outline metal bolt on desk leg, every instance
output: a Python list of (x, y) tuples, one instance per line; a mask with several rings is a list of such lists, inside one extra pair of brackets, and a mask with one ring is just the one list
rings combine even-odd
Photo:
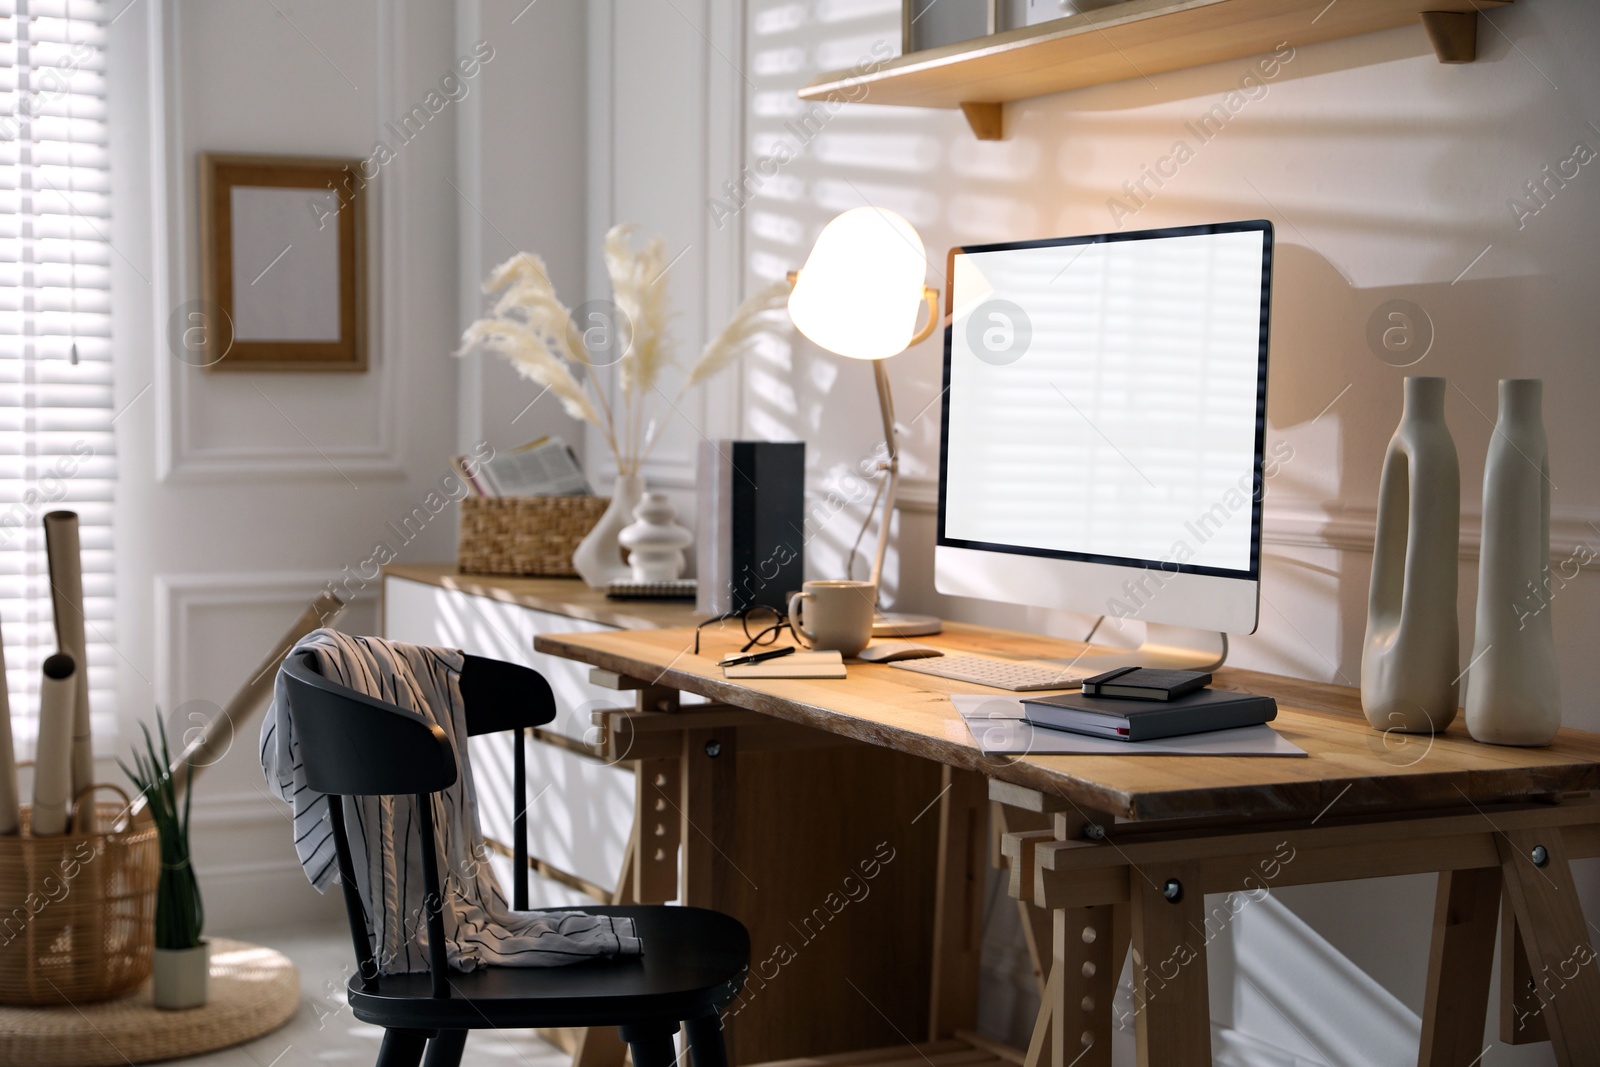
[(1162, 890), (1163, 895), (1169, 902), (1176, 903), (1181, 901), (1183, 894), (1183, 888), (1180, 881), (1174, 878), (1166, 881)]
[(720, 741), (712, 740), (705, 743), (705, 751), (708, 757), (715, 758), (719, 756), (722, 748)]
[(1089, 823), (1084, 827), (1084, 836), (1089, 839), (1094, 840), (1102, 840), (1106, 837), (1104, 827), (1099, 824)]
[(1549, 857), (1547, 849), (1541, 845), (1537, 845), (1531, 851), (1531, 859), (1534, 865), (1539, 868), (1543, 868), (1547, 866), (1549, 861)]

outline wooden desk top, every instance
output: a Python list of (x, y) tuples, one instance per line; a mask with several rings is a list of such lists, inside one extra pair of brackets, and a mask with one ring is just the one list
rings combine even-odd
[[(1600, 788), (1600, 735), (1564, 729), (1554, 745), (1540, 750), (1490, 746), (1471, 741), (1459, 716), (1447, 733), (1433, 737), (1379, 733), (1366, 725), (1355, 689), (1229, 668), (1214, 672), (1217, 687), (1273, 695), (1280, 703), (1275, 729), (1308, 752), (1310, 758), (1135, 756), (984, 756), (947, 698), (947, 693), (999, 691), (872, 664), (851, 662), (847, 680), (724, 680), (715, 660), (743, 644), (742, 630), (733, 623), (705, 629), (698, 657), (688, 629), (538, 636), (534, 648), (642, 680), (941, 762), (1066, 798), (1083, 809), (1132, 820), (1203, 818), (1207, 820), (1320, 818), (1322, 812), (1393, 811), (1487, 804)], [(945, 649), (1022, 657), (1070, 657), (1083, 648), (1081, 644), (951, 622), (943, 635), (917, 639)]]
[(525, 607), (620, 628), (633, 629), (692, 626), (698, 620), (692, 601), (672, 600), (612, 600), (602, 591), (592, 590), (578, 578), (524, 578), (462, 574), (454, 564), (392, 564), (382, 568), (385, 575), (488, 598)]

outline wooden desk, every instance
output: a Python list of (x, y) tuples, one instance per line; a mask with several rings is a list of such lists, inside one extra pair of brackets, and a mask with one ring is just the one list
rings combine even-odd
[[(724, 681), (714, 660), (743, 641), (736, 627), (706, 633), (697, 657), (688, 630), (540, 636), (536, 649), (588, 663), (651, 694), (681, 690), (717, 702), (680, 722), (658, 697), (633, 712), (607, 713), (608, 744), (665, 758), (681, 752), (684, 875), (690, 898), (730, 910), (756, 929), (768, 918), (754, 900), (721, 892), (745, 857), (728, 825), (746, 805), (780, 806), (770, 787), (725, 763), (712, 775), (701, 757), (702, 740), (729, 755), (744, 731), (756, 738), (776, 720), (938, 764), (942, 769), (927, 1038), (948, 1038), (970, 1018), (975, 983), (971, 916), (973, 853), (982, 836), (974, 820), (984, 793), (1002, 803), (1014, 895), (1052, 914), (1048, 940), (1036, 924), (1035, 942), (1051, 976), (1027, 1064), (1110, 1064), (1113, 986), (1131, 944), (1141, 1065), (1210, 1063), (1205, 947), (1215, 916), (1206, 913), (1205, 894), (1267, 892), (1272, 886), (1440, 871), (1420, 1064), (1469, 1066), (1480, 1054), (1495, 933), (1508, 932), (1501, 1010), (1504, 1041), (1552, 1040), (1560, 1064), (1600, 1063), (1600, 975), (1568, 866), (1570, 857), (1600, 855), (1600, 807), (1586, 796), (1600, 781), (1600, 736), (1566, 730), (1550, 748), (1529, 750), (1477, 745), (1459, 725), (1435, 739), (1374, 732), (1366, 725), (1353, 690), (1238, 670), (1217, 671), (1216, 685), (1271, 694), (1281, 702), (1276, 728), (1311, 754), (1309, 759), (1146, 757), (990, 757), (982, 754), (945, 696), (952, 692), (994, 692), (882, 666), (852, 664), (848, 680)], [(1079, 644), (953, 624), (930, 643), (953, 649), (1029, 655), (1072, 655)]]

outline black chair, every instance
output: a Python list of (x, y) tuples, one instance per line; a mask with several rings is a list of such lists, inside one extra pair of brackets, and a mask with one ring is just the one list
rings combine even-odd
[[(469, 1029), (618, 1026), (637, 1067), (670, 1067), (676, 1059), (672, 1038), (684, 1024), (694, 1067), (727, 1067), (719, 1013), (741, 990), (749, 960), (749, 934), (737, 920), (711, 910), (665, 906), (598, 906), (584, 911), (633, 919), (644, 947), (643, 957), (600, 959), (554, 968), (485, 967), (470, 973), (449, 972), (440, 909), (439, 873), (429, 796), (457, 780), (456, 756), (442, 729), (420, 716), (330, 681), (317, 672), (313, 656), (304, 653), (284, 662), (290, 711), (308, 784), (319, 792), (336, 796), (416, 794), (424, 869), (429, 972), (380, 976), (369, 941), (363, 904), (355, 887), (350, 847), (340, 802), (328, 806), (358, 970), (347, 986), (353, 1016), (386, 1029), (376, 1067), (416, 1067), (426, 1053), (426, 1067), (452, 1067), (460, 1063)], [(550, 686), (537, 671), (468, 655), (460, 680), (470, 735), (515, 730), (514, 776), (520, 810), (526, 786), (522, 729), (550, 722), (556, 712)], [(519, 813), (516, 906), (526, 908), (525, 826)]]

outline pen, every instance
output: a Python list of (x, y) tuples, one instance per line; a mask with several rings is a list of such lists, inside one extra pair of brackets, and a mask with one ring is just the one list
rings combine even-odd
[(794, 645), (769, 651), (726, 658), (719, 662), (719, 665), (725, 667), (758, 663), (788, 655), (796, 651)]

